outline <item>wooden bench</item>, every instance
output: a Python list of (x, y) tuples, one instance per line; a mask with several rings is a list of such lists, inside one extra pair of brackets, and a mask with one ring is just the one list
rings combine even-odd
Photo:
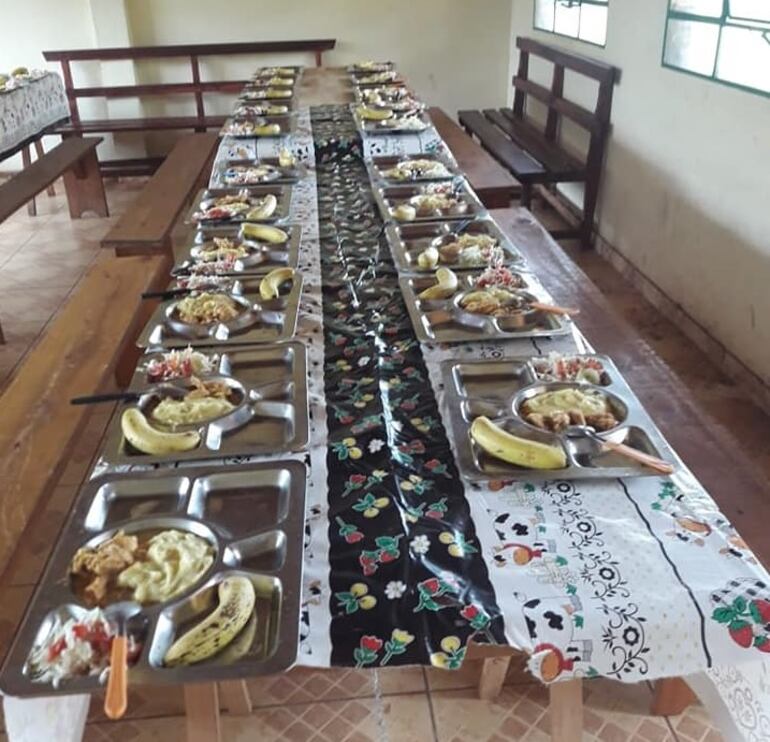
[[(555, 238), (579, 238), (586, 248), (591, 245), (603, 161), (610, 128), (610, 117), (613, 89), (620, 72), (615, 67), (526, 38), (518, 37), (517, 46), (520, 51), (518, 71), (512, 82), (515, 90), (513, 108), (487, 109), (480, 111), (463, 110), (458, 113), (459, 120), (467, 132), (477, 137), (482, 146), (513, 174), (521, 184), (521, 204), (530, 207), (533, 189), (537, 185), (553, 187), (559, 182), (584, 182), (583, 215), (580, 226), (553, 232)], [(599, 84), (595, 106), (590, 110), (564, 97), (565, 71), (589, 78)], [(589, 134), (589, 145), (585, 157), (577, 157), (562, 141), (561, 123), (564, 117)], [(530, 54), (553, 65), (551, 84), (548, 89), (529, 78)], [(547, 116), (540, 122), (527, 112), (527, 100), (529, 96), (547, 107)]]
[[(226, 116), (206, 116), (204, 98), (205, 93), (238, 93), (248, 81), (243, 79), (206, 81), (201, 80), (200, 59), (204, 57), (254, 54), (313, 53), (317, 67), (321, 66), (323, 52), (335, 48), (335, 39), (302, 40), (209, 44), (198, 44), (47, 51), (42, 53), (46, 60), (60, 63), (70, 110), (70, 122), (50, 128), (50, 132), (69, 137), (92, 133), (112, 133), (191, 129), (198, 132), (221, 128)], [(190, 61), (191, 82), (181, 82), (109, 86), (76, 86), (73, 80), (72, 62), (104, 62), (118, 60), (159, 60), (186, 56)], [(77, 100), (85, 98), (123, 99), (150, 96), (173, 96), (193, 95), (197, 113), (189, 116), (162, 116), (126, 118), (81, 119)], [(162, 160), (155, 156), (101, 161), (100, 166), (103, 173), (116, 176), (146, 175), (153, 172)]]
[(437, 131), (451, 151), (460, 168), (465, 174), (473, 189), (487, 208), (506, 208), (518, 190), (516, 182), (504, 168), (469, 136), (440, 108), (433, 107), (429, 109), (430, 117)]
[(118, 256), (146, 254), (170, 249), (172, 231), (180, 215), (207, 176), (219, 139), (215, 133), (187, 134), (179, 140), (172, 151), (135, 200), (101, 241), (101, 247), (114, 248)]

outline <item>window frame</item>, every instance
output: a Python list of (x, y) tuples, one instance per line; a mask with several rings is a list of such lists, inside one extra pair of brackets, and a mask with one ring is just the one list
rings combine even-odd
[[(722, 14), (718, 17), (704, 16), (697, 13), (676, 10), (672, 8), (674, 0), (668, 0), (661, 54), (661, 64), (663, 68), (713, 82), (725, 86), (764, 97), (770, 98), (770, 91), (764, 90), (717, 77), (717, 68), (722, 32), (726, 25), (734, 25), (728, 23), (729, 16), (729, 0), (723, 0)], [(717, 49), (711, 75), (698, 72), (674, 65), (666, 62), (666, 52), (669, 30), (669, 23), (672, 19), (708, 22), (719, 26), (719, 34), (717, 42)], [(757, 19), (746, 18), (735, 16), (736, 19), (751, 22), (757, 22)], [(766, 33), (770, 34), (770, 29)]]
[[(564, 38), (570, 39), (591, 45), (600, 48), (606, 48), (606, 44), (608, 23), (605, 29), (605, 40), (602, 44), (575, 36), (536, 26), (537, 10), (537, 4), (538, 0), (533, 0), (532, 9), (532, 26), (533, 30), (544, 33), (547, 33)], [(582, 10), (582, 5), (589, 5), (607, 8), (607, 20), (609, 20), (609, 10), (610, 0), (578, 0)], [(555, 4), (561, 0), (554, 0)]]

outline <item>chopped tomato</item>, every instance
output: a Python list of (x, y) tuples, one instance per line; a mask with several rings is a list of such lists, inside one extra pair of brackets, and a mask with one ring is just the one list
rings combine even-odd
[(55, 661), (64, 650), (67, 646), (64, 637), (61, 637), (48, 648), (48, 661), (51, 662)]

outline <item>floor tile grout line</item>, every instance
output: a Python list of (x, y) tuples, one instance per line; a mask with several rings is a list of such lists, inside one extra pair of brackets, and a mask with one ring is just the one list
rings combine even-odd
[(427, 674), (425, 667), (422, 667), (423, 678), (426, 689), (425, 693), (427, 697), (428, 706), (431, 724), (433, 732), (434, 742), (440, 742), (434, 707), (433, 704), (432, 692), (430, 686)]

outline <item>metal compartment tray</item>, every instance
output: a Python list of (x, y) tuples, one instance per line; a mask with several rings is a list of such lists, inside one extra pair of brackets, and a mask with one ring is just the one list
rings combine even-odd
[[(411, 113), (407, 118), (415, 118), (420, 120), (425, 125), (420, 129), (411, 129), (407, 127), (397, 127), (389, 128), (377, 125), (381, 122), (374, 120), (368, 120), (363, 118), (356, 107), (352, 105), (352, 112), (356, 127), (360, 134), (369, 136), (376, 135), (420, 134), (431, 128), (433, 124), (431, 120), (423, 110), (416, 113)], [(404, 113), (398, 112), (396, 114), (398, 118), (405, 118)]]
[(260, 278), (246, 276), (235, 282), (231, 295), (237, 299), (244, 311), (228, 323), (216, 323), (193, 325), (182, 323), (173, 316), (179, 298), (160, 303), (137, 340), (137, 346), (144, 348), (152, 347), (173, 348), (191, 346), (227, 346), (260, 343), (272, 343), (290, 339), (295, 333), (303, 281), (301, 273), (296, 272), (289, 292), (269, 301), (261, 299), (259, 293)]
[(220, 353), (215, 373), (200, 376), (201, 380), (214, 379), (233, 384), (241, 400), (231, 412), (217, 419), (184, 428), (197, 430), (201, 438), (200, 444), (192, 450), (159, 456), (142, 453), (126, 442), (121, 429), (121, 412), (132, 405), (144, 409), (156, 403), (158, 388), (169, 385), (185, 387), (190, 382), (184, 378), (168, 382), (152, 383), (147, 378), (146, 369), (148, 362), (161, 357), (162, 353), (149, 353), (141, 357), (132, 381), (131, 389), (145, 389), (147, 393), (136, 402), (124, 403), (110, 422), (99, 456), (109, 465), (167, 463), (171, 461), (194, 461), (231, 456), (272, 454), (300, 451), (306, 448), (308, 441), (307, 365), (305, 347), (301, 342), (232, 348)]
[[(230, 226), (250, 221), (255, 221), (259, 223), (272, 223), (285, 221), (290, 216), (292, 185), (267, 184), (254, 186), (245, 186), (229, 188), (210, 188), (202, 190), (197, 194), (185, 219), (186, 224), (213, 226)], [(217, 197), (247, 192), (253, 199), (256, 207), (256, 199), (271, 194), (276, 196), (278, 203), (274, 212), (269, 218), (256, 220), (245, 219), (245, 214), (239, 214), (233, 217), (222, 219), (198, 219), (195, 215), (199, 210), (209, 208), (205, 204), (211, 202)]]
[[(407, 184), (433, 182), (454, 179), (462, 174), (456, 164), (452, 163), (447, 157), (434, 153), (388, 156), (375, 156), (366, 161), (366, 166), (373, 186), (381, 184), (388, 186), (395, 186)], [(385, 173), (393, 168), (401, 162), (414, 160), (426, 160), (438, 162), (444, 165), (449, 174), (433, 177), (417, 178), (410, 180), (400, 180), (389, 178)]]
[[(551, 314), (532, 309), (523, 321), (523, 325), (516, 327), (513, 319), (499, 319), (469, 312), (460, 307), (459, 302), (463, 295), (473, 289), (473, 282), (480, 273), (463, 272), (459, 275), (458, 288), (451, 298), (439, 300), (425, 300), (417, 298), (419, 293), (435, 283), (433, 276), (404, 275), (399, 278), (399, 284), (418, 340), (427, 343), (442, 343), (496, 340), (508, 340), (538, 337), (550, 337), (571, 333), (572, 323), (568, 317)], [(520, 272), (524, 284), (519, 291), (536, 302), (551, 303), (550, 297), (536, 278), (532, 274)]]
[[(29, 607), (0, 675), (2, 693), (20, 697), (94, 692), (101, 687), (97, 676), (83, 676), (63, 681), (57, 690), (48, 683), (34, 682), (29, 675), (28, 656), (32, 647), (46, 640), (53, 618), (83, 615), (86, 609), (69, 586), (68, 568), (75, 551), (86, 542), (107, 536), (121, 527), (129, 532), (161, 528), (188, 530), (210, 541), (216, 553), (213, 565), (193, 587), (166, 602), (144, 606), (140, 614), (128, 622), (128, 632), (145, 636), (141, 652), (128, 674), (129, 684), (174, 684), (215, 681), (282, 672), (294, 663), (298, 649), (302, 575), (306, 471), (303, 463), (289, 460), (234, 466), (211, 466), (106, 474), (92, 480), (81, 488), (74, 508)], [(240, 574), (252, 580), (257, 592), (255, 616), (229, 646), (243, 653), (236, 660), (227, 650), (200, 664), (165, 668), (161, 661), (172, 641), (193, 622), (202, 619), (216, 603), (216, 585), (227, 574)]]
[[(457, 224), (450, 222), (404, 223), (390, 222), (386, 227), (386, 235), (396, 265), (399, 271), (417, 273), (433, 274), (437, 268), (423, 268), (419, 266), (417, 260), (420, 253), (432, 246), (439, 247), (447, 242), (451, 242)], [(462, 229), (461, 234), (486, 234), (496, 239), (504, 254), (504, 264), (511, 267), (520, 268), (526, 266), (526, 260), (511, 241), (490, 217), (481, 217), (469, 222)], [(479, 270), (480, 266), (463, 267), (457, 264), (443, 264), (455, 271)]]
[(183, 247), (178, 246), (174, 249), (177, 261), (172, 270), (172, 276), (187, 273), (196, 262), (196, 257), (201, 245), (215, 238), (230, 238), (234, 243), (246, 245), (251, 250), (250, 254), (235, 261), (231, 270), (217, 273), (216, 275), (242, 275), (253, 274), (262, 275), (281, 267), (297, 267), (302, 228), (298, 225), (282, 225), (280, 228), (289, 234), (288, 242), (276, 244), (256, 241), (248, 238), (243, 239), (240, 235), (241, 227), (217, 228), (202, 227), (190, 234)]
[[(306, 169), (304, 165), (299, 164), (289, 167), (280, 166), (278, 157), (263, 157), (258, 158), (230, 159), (222, 158), (216, 165), (217, 180), (223, 187), (232, 188), (252, 187), (258, 185), (273, 183), (278, 184), (293, 184), (306, 175)], [(263, 179), (258, 182), (238, 184), (228, 184), (224, 179), (225, 174), (229, 168), (240, 167), (257, 167), (261, 165), (270, 166), (271, 170)]]
[[(486, 214), (486, 209), (473, 191), (465, 178), (454, 178), (456, 194), (465, 208), (460, 211), (424, 216), (418, 216), (413, 220), (408, 222), (395, 222), (401, 224), (416, 224), (441, 221), (464, 220)], [(372, 190), (383, 221), (392, 222), (396, 221), (390, 211), (399, 204), (406, 203), (414, 196), (420, 195), (421, 189), (432, 184), (424, 183), (413, 183), (395, 186), (375, 184)]]
[[(446, 361), (441, 364), (442, 376), (446, 392), (445, 400), (460, 471), (463, 477), (471, 481), (508, 480), (588, 479), (649, 476), (661, 476), (656, 472), (610, 451), (603, 451), (599, 443), (587, 437), (568, 437), (563, 434), (542, 430), (524, 421), (516, 410), (520, 401), (537, 393), (565, 385), (560, 382), (539, 381), (532, 363), (537, 358), (513, 358), (499, 361)], [(624, 417), (620, 425), (600, 435), (610, 441), (624, 443), (678, 466), (679, 460), (611, 360), (605, 355), (585, 354), (600, 361), (606, 372), (601, 385), (573, 382), (581, 389), (598, 390), (607, 394), (613, 407)], [(567, 467), (563, 469), (542, 470), (519, 467), (489, 456), (471, 439), (469, 429), (474, 418), (485, 415), (512, 434), (563, 447), (567, 456)]]

